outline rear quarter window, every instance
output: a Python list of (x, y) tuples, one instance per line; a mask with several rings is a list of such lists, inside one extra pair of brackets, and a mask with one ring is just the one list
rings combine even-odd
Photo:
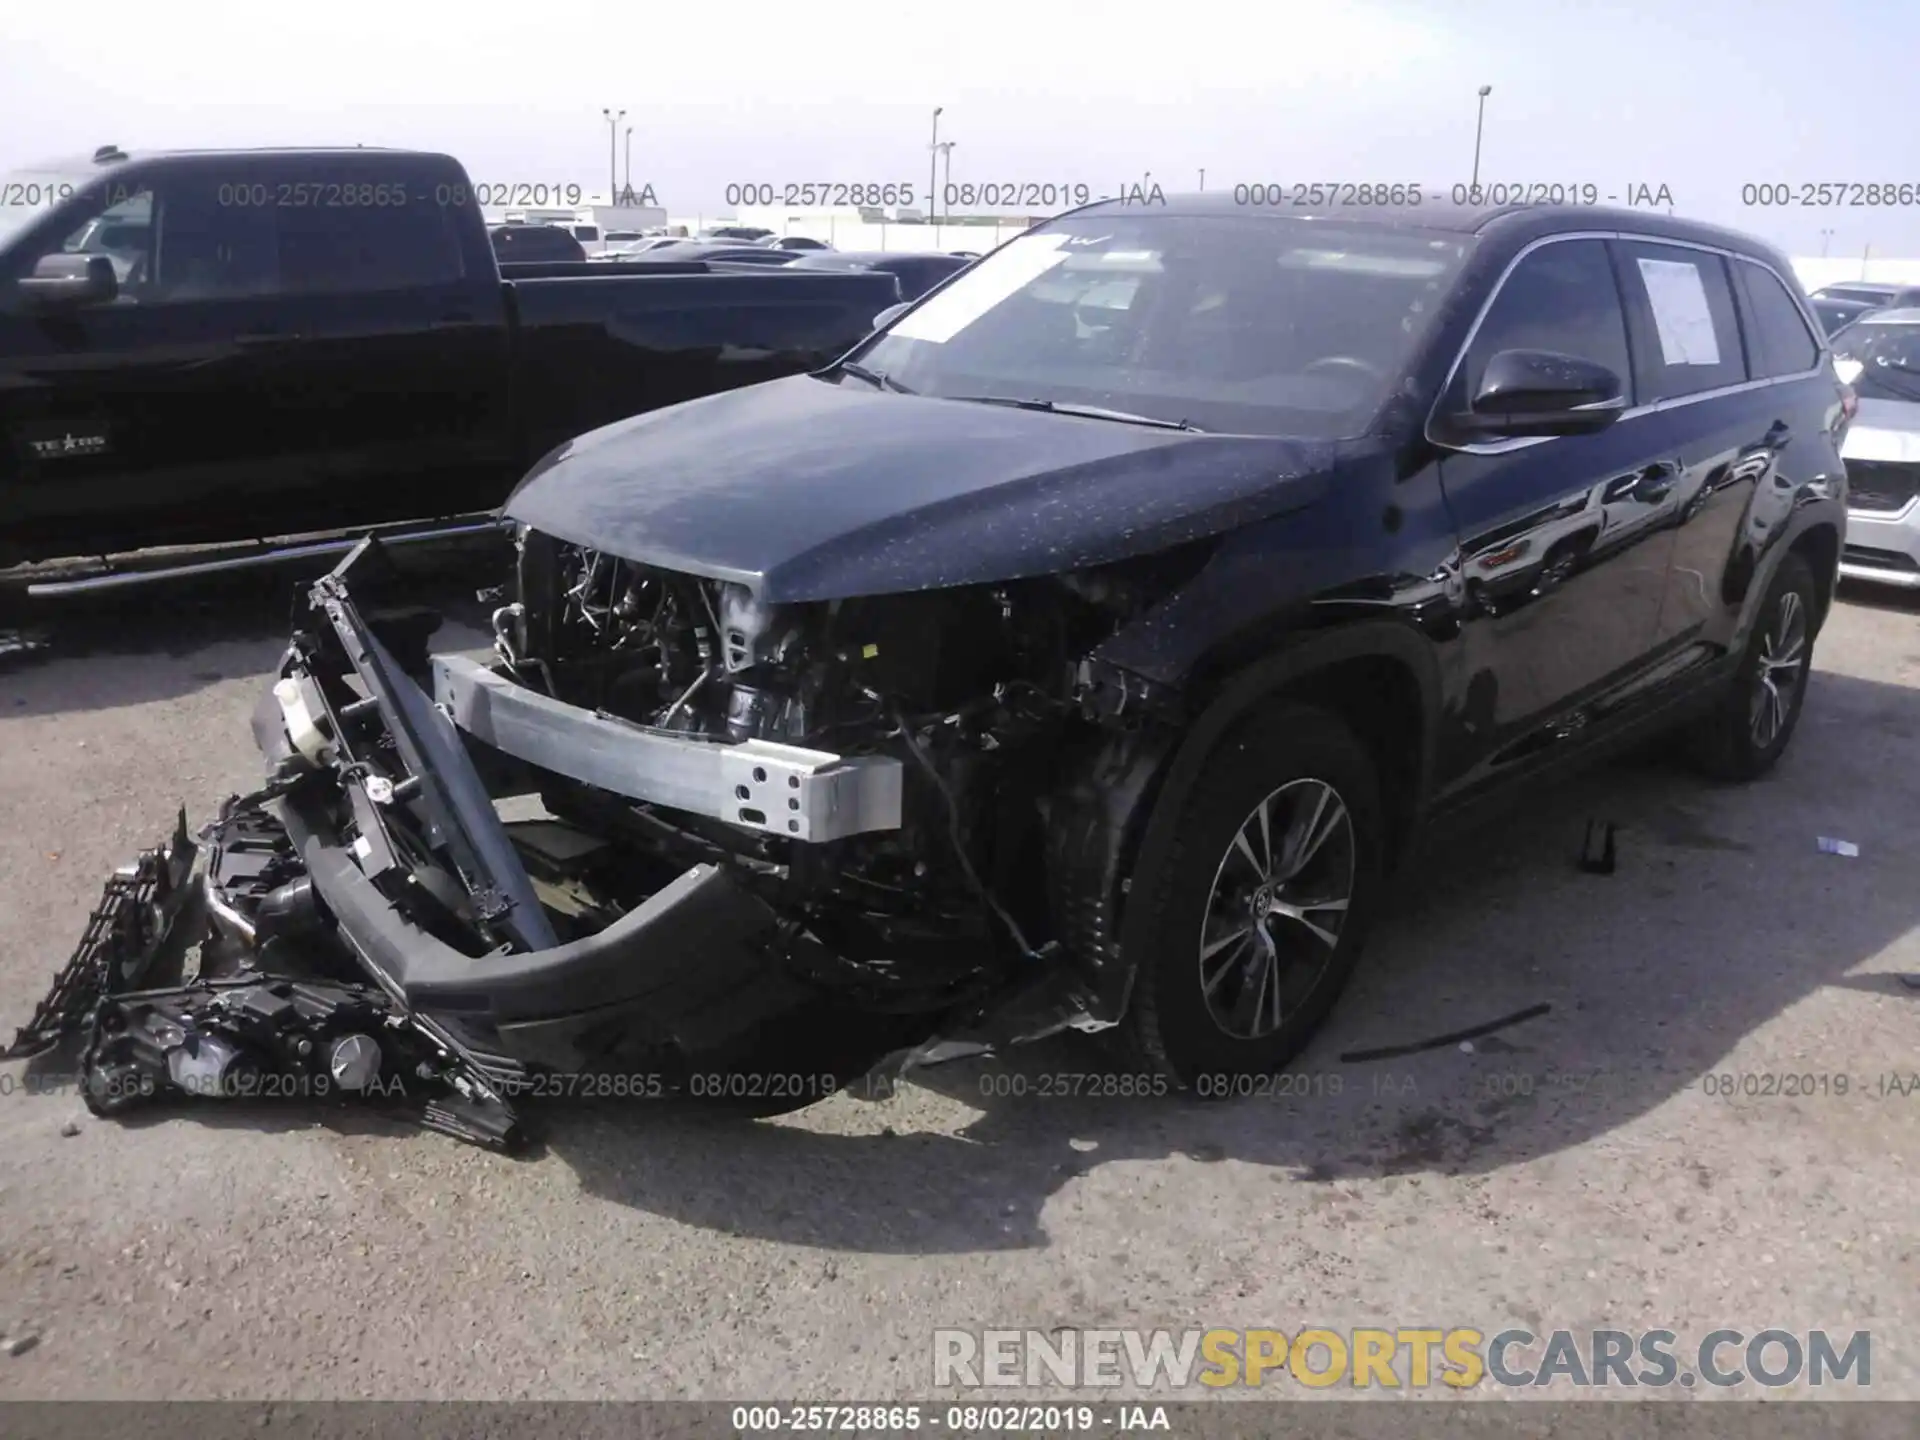
[(1788, 376), (1805, 373), (1817, 364), (1821, 348), (1800, 308), (1781, 280), (1769, 268), (1750, 261), (1740, 261), (1734, 266), (1745, 290), (1751, 324), (1751, 368), (1755, 378)]

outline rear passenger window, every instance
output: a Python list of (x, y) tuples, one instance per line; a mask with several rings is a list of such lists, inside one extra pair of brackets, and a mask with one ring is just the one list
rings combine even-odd
[(246, 185), (219, 187), (211, 176), (192, 171), (161, 180), (155, 234), (150, 255), (137, 258), (126, 277), (130, 290), (143, 301), (198, 301), (272, 295), (278, 286), (274, 209), (265, 206), (233, 202), (236, 194), (249, 199), (254, 192)]
[(312, 176), (300, 185), (286, 187), (289, 200), (311, 203), (281, 203), (274, 211), (279, 226), (279, 264), (281, 283), (291, 293), (362, 293), (427, 288), (457, 282), (464, 276), (464, 260), (452, 208), (433, 203), (432, 196), (414, 193), (419, 187), (363, 181), (347, 176)]
[(1644, 381), (1642, 403), (1672, 399), (1744, 382), (1749, 377), (1725, 262), (1718, 253), (1635, 241), (1622, 245), (1630, 302), (1638, 313), (1636, 356)]
[(1778, 277), (1763, 265), (1742, 261), (1737, 267), (1744, 283), (1753, 326), (1751, 366), (1755, 378), (1802, 374), (1816, 365), (1820, 347), (1795, 300)]
[(1464, 392), (1454, 398), (1461, 409), (1478, 390), (1487, 363), (1496, 353), (1511, 349), (1530, 349), (1564, 354), (1605, 365), (1621, 378), (1623, 388), (1631, 391), (1631, 370), (1627, 332), (1619, 292), (1604, 241), (1571, 240), (1549, 243), (1525, 256), (1503, 283), (1472, 342), (1464, 368)]

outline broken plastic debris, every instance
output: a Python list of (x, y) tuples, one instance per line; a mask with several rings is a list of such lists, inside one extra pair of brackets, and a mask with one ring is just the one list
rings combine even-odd
[(1823, 853), (1852, 858), (1857, 858), (1860, 853), (1859, 847), (1855, 842), (1823, 836), (1817, 838), (1818, 849)]
[(1584, 873), (1600, 875), (1612, 875), (1616, 868), (1616, 826), (1611, 822), (1588, 820), (1578, 867)]

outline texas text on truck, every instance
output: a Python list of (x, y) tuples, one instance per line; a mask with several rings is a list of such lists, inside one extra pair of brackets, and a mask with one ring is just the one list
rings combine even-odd
[(7, 179), (0, 194), (37, 202), (0, 207), (0, 564), (472, 514), (496, 507), (529, 464), (557, 444), (619, 417), (823, 365), (867, 333), (874, 314), (899, 298), (891, 275), (728, 273), (705, 266), (499, 265), (461, 165), (445, 155), (367, 149), (193, 152), (132, 156), (113, 150)]
[(1157, 1084), (1215, 1095), (1285, 1064), (1315, 1033), (1353, 970), (1393, 869), (1426, 823), (1637, 738), (1662, 735), (1712, 773), (1739, 780), (1767, 772), (1792, 738), (1840, 558), (1847, 488), (1838, 448), (1855, 408), (1784, 258), (1742, 234), (1638, 212), (1555, 209), (1261, 215), (1204, 194), (1152, 208), (1101, 205), (1037, 226), (896, 315), (837, 365), (626, 419), (554, 450), (506, 501), (518, 558), (490, 662), (431, 650), (422, 626), (380, 616), (381, 549), (369, 544), (320, 582), (254, 724), (265, 784), (119, 873), (18, 1049), (83, 1039), (99, 1108), (264, 1072), (332, 1075), (349, 1090), (395, 1074), (440, 1077), (428, 1121), (496, 1145), (518, 1134), (511, 1100), (540, 1075), (641, 1075), (767, 1108), (807, 1104), (847, 1080), (1076, 1027), (1108, 1032)]

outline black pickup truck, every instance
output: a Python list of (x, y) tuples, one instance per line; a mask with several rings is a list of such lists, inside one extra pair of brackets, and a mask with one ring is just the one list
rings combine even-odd
[(819, 367), (857, 341), (897, 295), (892, 275), (735, 273), (702, 264), (500, 265), (465, 170), (448, 155), (378, 149), (217, 151), (130, 155), (108, 146), (90, 158), (0, 177), (0, 564), (363, 527), (488, 511), (544, 452), (576, 435), (632, 413)]

